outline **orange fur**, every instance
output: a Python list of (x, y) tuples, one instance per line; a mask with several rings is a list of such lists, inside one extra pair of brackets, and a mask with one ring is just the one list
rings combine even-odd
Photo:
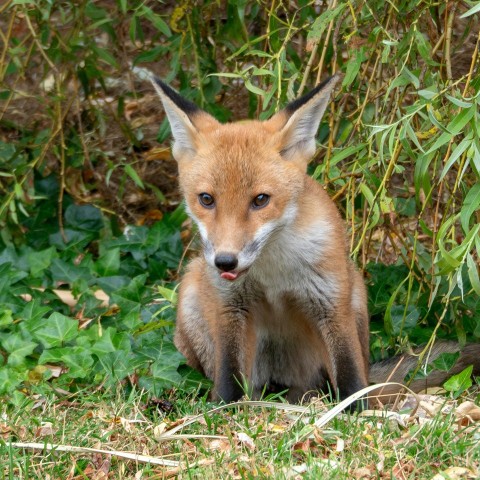
[[(335, 206), (321, 186), (306, 175), (306, 166), (315, 150), (315, 134), (337, 78), (333, 77), (309, 95), (292, 104), (265, 122), (253, 121), (223, 125), (181, 97), (160, 81), (154, 82), (170, 121), (174, 138), (173, 152), (179, 166), (179, 181), (189, 213), (197, 224), (204, 243), (204, 255), (191, 262), (181, 284), (175, 342), (189, 364), (211, 378), (215, 383), (214, 395), (226, 401), (238, 398), (242, 393), (239, 383), (245, 380), (256, 395), (267, 385), (288, 388), (290, 398), (297, 400), (310, 390), (325, 387), (327, 381), (343, 397), (366, 385), (368, 374), (368, 320), (365, 289), (360, 274), (356, 272), (348, 257), (343, 222)], [(268, 197), (267, 204), (259, 207), (254, 203)], [(205, 205), (200, 198), (205, 194), (212, 205)]]

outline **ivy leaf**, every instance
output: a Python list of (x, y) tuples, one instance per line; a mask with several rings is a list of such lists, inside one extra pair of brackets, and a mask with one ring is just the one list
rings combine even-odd
[(20, 365), (24, 362), (26, 357), (30, 355), (38, 345), (38, 343), (23, 339), (21, 334), (17, 333), (12, 333), (5, 337), (5, 338), (1, 343), (2, 347), (9, 353), (7, 363), (12, 366), (16, 366)]
[(6, 309), (0, 312), (0, 328), (5, 327), (13, 323), (12, 311), (10, 309)]
[(448, 353), (447, 352), (438, 356), (432, 363), (434, 367), (438, 370), (448, 372), (455, 364), (460, 355), (460, 352)]
[(38, 251), (33, 251), (28, 254), (28, 261), (30, 268), (30, 272), (33, 277), (37, 276), (50, 266), (53, 259), (58, 255), (54, 246), (46, 249)]
[(137, 361), (132, 353), (128, 354), (121, 351), (117, 351), (109, 353), (100, 356), (98, 365), (107, 376), (107, 384), (111, 385), (116, 383), (134, 372), (136, 368), (140, 366), (142, 362)]
[(73, 378), (86, 378), (92, 371), (94, 360), (89, 350), (80, 346), (74, 346), (76, 347), (60, 348), (56, 348), (49, 350), (45, 350), (39, 358), (39, 364), (52, 363), (64, 363), (68, 368), (68, 377)]
[(2, 367), (0, 370), (0, 394), (11, 394), (15, 389), (24, 379), (26, 375), (26, 371), (20, 372), (15, 369), (6, 367)]
[(91, 368), (94, 364), (94, 360), (90, 352), (80, 347), (77, 347), (73, 349), (69, 349), (63, 354), (62, 359), (69, 369), (68, 376), (72, 378), (87, 378), (91, 372)]
[(102, 336), (93, 344), (91, 348), (91, 352), (95, 354), (99, 357), (107, 353), (114, 352), (118, 349), (117, 348), (114, 343), (114, 337), (116, 333), (116, 328), (110, 327), (102, 332)]
[(97, 273), (102, 277), (109, 276), (113, 276), (117, 274), (119, 270), (120, 266), (120, 248), (113, 248), (104, 252), (98, 259), (95, 265)]
[(52, 265), (50, 270), (52, 275), (53, 279), (58, 282), (66, 282), (71, 284), (80, 279), (89, 280), (91, 279), (92, 275), (88, 268), (75, 265), (73, 262), (68, 262), (62, 259), (56, 258), (52, 261)]
[(452, 376), (443, 386), (446, 390), (453, 393), (455, 399), (459, 396), (466, 390), (472, 386), (472, 382), (471, 377), (473, 370), (473, 366), (471, 365), (456, 375)]
[(77, 336), (78, 330), (78, 322), (57, 312), (53, 312), (49, 318), (45, 320), (43, 327), (38, 329), (35, 333), (35, 337), (41, 341), (45, 348), (59, 347), (72, 340)]
[(90, 232), (70, 229), (66, 228), (63, 235), (59, 232), (54, 233), (49, 236), (49, 241), (51, 245), (55, 246), (58, 250), (62, 251), (66, 250), (81, 251), (93, 240), (95, 239), (95, 234)]

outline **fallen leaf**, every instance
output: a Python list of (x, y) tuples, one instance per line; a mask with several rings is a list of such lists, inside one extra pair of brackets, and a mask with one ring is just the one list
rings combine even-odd
[(38, 439), (38, 437), (43, 437), (52, 435), (56, 432), (55, 431), (51, 422), (43, 422), (40, 427), (36, 429), (35, 435)]
[(292, 466), (291, 469), (293, 471), (296, 473), (305, 473), (307, 470), (307, 465), (304, 463), (301, 464), (296, 466)]
[(473, 471), (464, 467), (457, 467), (453, 466), (455, 467), (450, 467), (440, 473), (435, 475), (431, 480), (448, 480), (469, 479), (477, 479), (478, 477)]
[(165, 422), (161, 422), (160, 424), (155, 426), (153, 430), (154, 436), (157, 439), (161, 437), (164, 432), (165, 432), (167, 427), (167, 423)]
[(12, 431), (11, 427), (5, 423), (0, 423), (0, 437), (5, 438), (5, 439), (10, 437), (10, 434)]
[(170, 148), (160, 147), (155, 147), (143, 153), (143, 157), (148, 161), (157, 160), (171, 160), (172, 158), (170, 151)]
[(271, 432), (278, 433), (283, 433), (286, 429), (286, 427), (282, 425), (270, 423), (267, 426), (267, 430)]
[(93, 477), (93, 480), (102, 480), (108, 478), (111, 464), (111, 457), (107, 457), (102, 463)]
[(342, 452), (344, 450), (345, 446), (345, 441), (341, 438), (337, 438), (336, 451), (337, 452)]
[(307, 439), (307, 440), (300, 442), (295, 443), (292, 450), (297, 451), (309, 452), (311, 445), (310, 439)]
[(64, 370), (63, 367), (57, 365), (45, 364), (43, 366), (50, 371), (51, 375), (52, 378), (56, 378), (60, 377), (60, 376)]
[(470, 401), (465, 401), (457, 407), (454, 411), (457, 418), (462, 419), (468, 420), (467, 424), (480, 421), (480, 407), (474, 403)]
[(132, 432), (133, 430), (132, 425), (132, 421), (128, 419), (121, 417), (119, 419), (122, 426), (126, 432)]
[(238, 442), (243, 445), (250, 450), (255, 450), (255, 445), (252, 438), (244, 432), (240, 432), (235, 435), (235, 436)]
[(137, 101), (127, 101), (126, 103), (125, 101), (124, 112), (125, 118), (129, 121), (131, 121), (133, 113), (134, 114), (139, 109), (139, 105)]
[(352, 476), (357, 480), (368, 479), (375, 475), (375, 468), (373, 467), (361, 467), (354, 470), (353, 469)]
[(156, 222), (161, 220), (163, 218), (163, 214), (160, 210), (156, 209), (151, 209), (144, 214), (146, 215), (141, 216), (137, 221), (137, 225), (141, 226), (144, 225), (151, 225)]
[(409, 478), (411, 473), (415, 471), (415, 466), (413, 462), (411, 461), (404, 462), (398, 461), (394, 466), (392, 470), (392, 477), (396, 479), (403, 480)]
[(210, 451), (214, 452), (225, 453), (230, 451), (232, 447), (229, 441), (225, 439), (214, 439), (209, 442), (207, 449)]

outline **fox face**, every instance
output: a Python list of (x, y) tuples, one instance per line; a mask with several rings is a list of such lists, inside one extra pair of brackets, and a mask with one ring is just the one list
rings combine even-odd
[(251, 267), (261, 254), (265, 246), (274, 242), (280, 232), (295, 223), (298, 203), (304, 190), (306, 165), (315, 151), (315, 134), (333, 88), (338, 78), (332, 77), (299, 101), (294, 102), (267, 121), (249, 121), (223, 125), (157, 79), (153, 83), (162, 100), (171, 126), (174, 139), (173, 152), (179, 167), (179, 184), (185, 199), (187, 211), (197, 225), (204, 245), (204, 255), (207, 262), (223, 280), (234, 281)]
[[(180, 164), (180, 185), (185, 197), (188, 211), (197, 224), (204, 244), (204, 253), (208, 264), (219, 269), (222, 279), (234, 280), (240, 274), (248, 270), (262, 250), (280, 228), (292, 223), (295, 219), (296, 201), (303, 184), (303, 174), (294, 163), (288, 163), (281, 157), (278, 145), (264, 140), (272, 135), (261, 122), (251, 122), (255, 124), (221, 125), (213, 132), (204, 136), (204, 145), (200, 144), (194, 157)], [(256, 134), (252, 138), (252, 129)]]

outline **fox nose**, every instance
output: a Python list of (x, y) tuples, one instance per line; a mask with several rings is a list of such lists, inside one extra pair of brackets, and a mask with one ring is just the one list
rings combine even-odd
[(228, 253), (221, 253), (215, 256), (215, 264), (218, 269), (224, 272), (229, 272), (233, 270), (237, 267), (238, 263), (238, 259), (237, 259), (236, 255)]

